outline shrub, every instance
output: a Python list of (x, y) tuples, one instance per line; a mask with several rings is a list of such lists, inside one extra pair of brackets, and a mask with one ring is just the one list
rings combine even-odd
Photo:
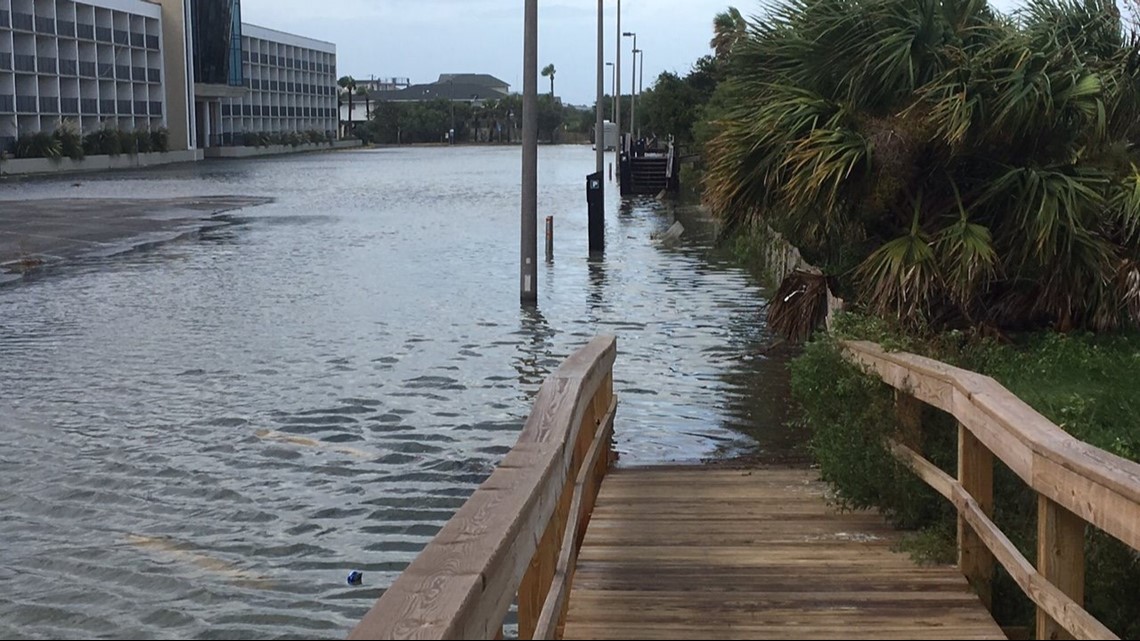
[(152, 139), (149, 131), (143, 130), (134, 131), (135, 145), (136, 153), (148, 153), (152, 151)]
[(16, 158), (38, 158), (59, 159), (63, 153), (60, 141), (51, 134), (46, 132), (38, 132), (33, 134), (24, 134), (18, 138), (16, 146)]
[(123, 149), (122, 145), (122, 141), (118, 131), (109, 127), (105, 127), (88, 135), (84, 138), (84, 150), (89, 155), (103, 155), (116, 156), (122, 153)]
[(151, 142), (151, 150), (157, 152), (169, 152), (169, 130), (164, 127), (160, 127), (150, 132)]
[(77, 127), (71, 121), (65, 121), (54, 133), (54, 137), (59, 141), (61, 154), (76, 161), (81, 160), (85, 157), (85, 153), (83, 139)]
[(113, 132), (119, 139), (120, 147), (123, 153), (130, 155), (134, 155), (138, 153), (137, 143), (137, 139), (134, 133), (120, 130), (116, 130)]

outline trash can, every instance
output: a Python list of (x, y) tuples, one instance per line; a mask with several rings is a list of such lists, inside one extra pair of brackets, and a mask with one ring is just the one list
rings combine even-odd
[(587, 176), (587, 187), (589, 250), (590, 255), (603, 254), (605, 250), (605, 213), (604, 190), (604, 176), (601, 171)]

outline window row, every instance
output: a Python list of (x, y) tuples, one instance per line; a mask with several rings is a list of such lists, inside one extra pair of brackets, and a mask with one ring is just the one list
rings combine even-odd
[(161, 83), (163, 74), (160, 69), (137, 66), (90, 62), (39, 56), (17, 54), (10, 57), (6, 54), (0, 52), (0, 71), (9, 71), (14, 70), (18, 72), (101, 79)]
[(0, 94), (0, 113), (62, 114), (67, 115), (140, 115), (162, 116), (163, 112), (163, 101), (128, 100), (77, 98), (41, 97)]
[[(155, 51), (159, 50), (159, 36), (108, 27), (98, 27), (94, 25), (34, 16), (30, 14), (16, 12), (11, 14), (11, 29), (19, 31), (25, 31), (49, 35), (55, 35), (133, 47)], [(0, 27), (6, 26), (5, 21), (0, 19)]]
[(281, 117), (326, 118), (333, 118), (336, 114), (336, 110), (332, 108), (306, 107), (287, 107), (252, 105), (240, 105), (222, 104), (222, 116)]
[(325, 73), (332, 73), (336, 70), (333, 65), (314, 62), (304, 59), (288, 58), (283, 56), (271, 55), (264, 53), (251, 52), (243, 48), (242, 55), (242, 61), (305, 71), (315, 71)]

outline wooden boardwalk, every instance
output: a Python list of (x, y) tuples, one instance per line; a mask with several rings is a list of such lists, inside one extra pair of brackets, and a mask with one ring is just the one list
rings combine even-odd
[(564, 632), (564, 638), (709, 639), (760, 638), (1000, 639), (1004, 636), (957, 567), (917, 567), (906, 554), (890, 550), (899, 536), (875, 513), (838, 514), (824, 502), (824, 488), (813, 472), (796, 470), (730, 470), (678, 467), (616, 470), (604, 479), (578, 560)]

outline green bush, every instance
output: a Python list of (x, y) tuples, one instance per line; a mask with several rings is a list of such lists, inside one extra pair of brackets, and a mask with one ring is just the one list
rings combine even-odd
[(55, 138), (59, 141), (61, 154), (76, 161), (83, 160), (85, 154), (82, 136), (75, 125), (65, 121), (53, 134)]
[(137, 143), (137, 139), (134, 133), (122, 130), (118, 130), (113, 133), (118, 136), (122, 153), (130, 155), (134, 155), (138, 153)]
[(121, 154), (123, 150), (122, 145), (122, 140), (117, 130), (106, 127), (91, 133), (84, 137), (84, 149), (87, 155), (100, 155), (117, 156)]
[[(849, 314), (840, 316), (833, 333), (841, 337), (876, 341), (890, 349), (914, 352), (989, 375), (1075, 437), (1136, 461), (1140, 456), (1140, 401), (1135, 400), (1135, 381), (1140, 379), (1140, 333), (1103, 336), (1038, 333), (1002, 342), (963, 332), (907, 333), (887, 321)], [(882, 440), (899, 428), (893, 405), (893, 390), (842, 359), (834, 337), (823, 337), (809, 344), (792, 365), (792, 391), (801, 419), (811, 434), (811, 445), (823, 478), (831, 485), (842, 508), (877, 508), (898, 525), (921, 529), (909, 547), (918, 554), (940, 553), (953, 544), (955, 511), (887, 453)], [(1124, 639), (1140, 636), (1140, 619), (1135, 608), (1135, 595), (1140, 592), (1140, 554), (1090, 526), (1086, 544), (1086, 609)], [(1036, 494), (1004, 465), (997, 464), (994, 481), (995, 523), (1030, 561), (1036, 559)], [(943, 412), (927, 407), (922, 414), (922, 450), (927, 459), (954, 477), (957, 469), (956, 420)], [(994, 615), (1002, 625), (1032, 625), (1034, 606), (1000, 567), (994, 584)]]
[(50, 133), (44, 132), (39, 132), (31, 134), (24, 134), (19, 137), (16, 144), (16, 158), (45, 158), (56, 160), (62, 157), (62, 147), (60, 141)]
[(152, 151), (157, 152), (169, 152), (169, 131), (164, 127), (160, 127), (150, 132), (151, 144)]
[(148, 153), (152, 151), (152, 139), (149, 131), (142, 130), (134, 131), (134, 136), (135, 142), (134, 147), (137, 153)]

